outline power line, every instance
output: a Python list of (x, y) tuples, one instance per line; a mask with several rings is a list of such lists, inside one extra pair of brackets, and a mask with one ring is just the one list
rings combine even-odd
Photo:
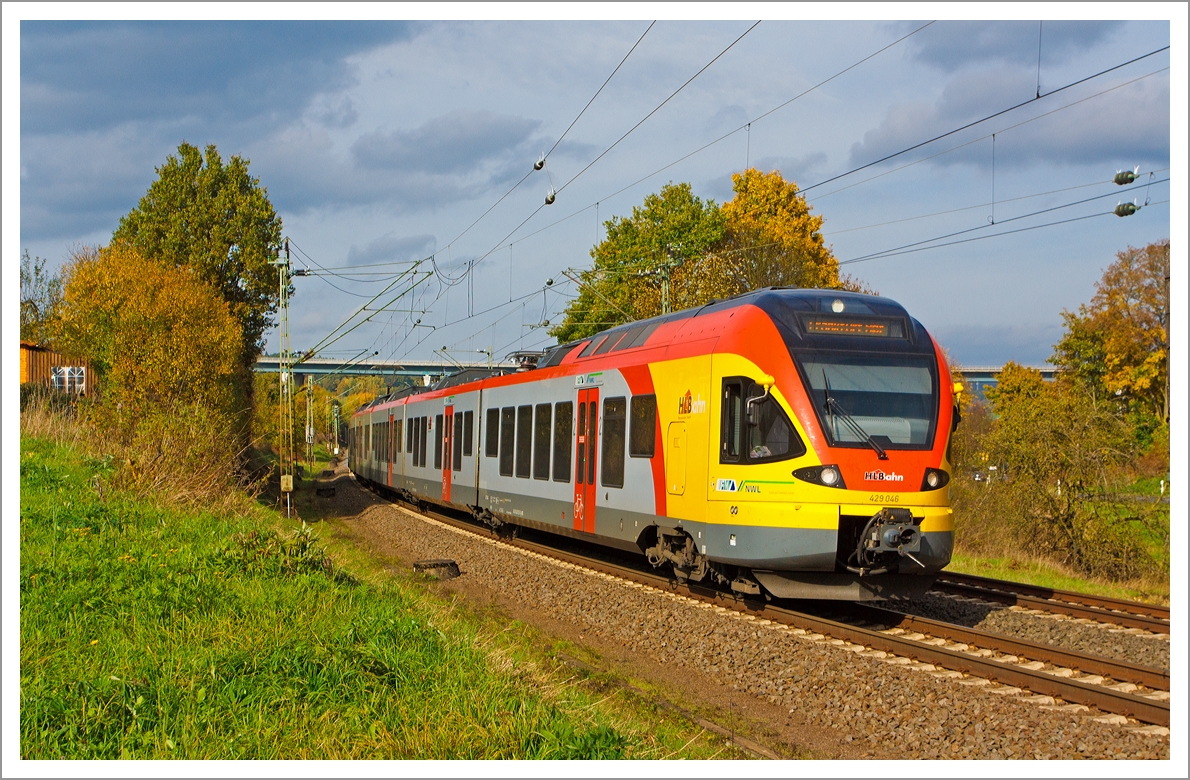
[(846, 67), (795, 96), (742, 125), (692, 151), (605, 197), (519, 239), (513, 243), (518, 243), (566, 221), (634, 187), (697, 154), (717, 144), (743, 130), (751, 124), (765, 118), (816, 90), (858, 66), (918, 33), (935, 22), (931, 21)]
[(1170, 49), (1168, 45), (1120, 64), (1075, 81), (1041, 95), (1029, 99), (944, 133), (835, 176), (813, 185), (801, 189), (802, 193), (886, 161), (931, 143), (1025, 106), (1129, 65)]
[[(947, 149), (864, 179), (817, 196), (816, 202), (852, 188), (945, 155), (992, 137), (993, 134), (987, 134)], [(1168, 66), (1116, 85), (1101, 91), (996, 131), (996, 134), (1001, 134), (1096, 98), (1169, 70)]]
[[(832, 236), (874, 228), (886, 226), (938, 216), (942, 216), (985, 207), (989, 205), (988, 203), (980, 203), (969, 206), (937, 212), (909, 217), (878, 223), (828, 232), (824, 232), (823, 236)], [(1113, 184), (1112, 180), (1101, 180), (1094, 182), (1010, 198), (998, 200), (998, 204), (1002, 204), (1025, 200), (1108, 184)], [(1164, 172), (1167, 168), (1147, 172), (1149, 173)]]
[(610, 146), (601, 153), (577, 174), (560, 187), (557, 192), (561, 192), (583, 174), (658, 111), (715, 62), (760, 24), (760, 19), (736, 39), (684, 83), (668, 97), (625, 133)]
[[(991, 227), (993, 225), (983, 225), (886, 250), (839, 262), (840, 266), (901, 255), (925, 250), (938, 248), (1027, 231), (1043, 227), (1065, 224), (1097, 216), (1114, 215), (1115, 210), (1008, 231), (1004, 231), (993, 234), (928, 246), (921, 245)], [(1104, 195), (1038, 211), (1001, 221), (996, 226), (1021, 219), (1073, 206), (1114, 195), (1115, 193)], [(1148, 184), (1129, 188), (1133, 190), (1143, 188)], [(1169, 201), (1157, 201), (1148, 205), (1155, 205)], [(1157, 183), (1166, 182), (1170, 179), (1164, 179)]]
[(648, 27), (612, 72), (607, 78), (588, 102), (562, 134), (550, 149), (543, 157), (547, 159), (557, 147), (606, 86), (643, 40), (648, 33), (656, 23), (655, 19)]

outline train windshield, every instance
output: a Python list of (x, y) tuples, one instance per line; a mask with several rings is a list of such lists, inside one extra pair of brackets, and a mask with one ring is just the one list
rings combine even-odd
[(870, 441), (885, 449), (919, 449), (932, 447), (937, 410), (936, 362), (930, 357), (921, 355), (835, 353), (816, 351), (795, 356), (816, 412), (832, 446), (870, 446)]

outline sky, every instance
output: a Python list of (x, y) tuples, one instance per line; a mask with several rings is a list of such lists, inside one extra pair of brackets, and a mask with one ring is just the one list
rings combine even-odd
[[(905, 7), (944, 14), (948, 19), (841, 21), (743, 18), (742, 13), (805, 12), (806, 7), (595, 7), (597, 21), (519, 19), (441, 21), (443, 15), (480, 8), (363, 6), (362, 14), (414, 12), (424, 20), (299, 21), (19, 21), (19, 99), (5, 89), (5, 114), (19, 108), (19, 232), (5, 210), (4, 257), (26, 250), (57, 268), (77, 246), (102, 245), (155, 179), (155, 170), (183, 142), (246, 158), (281, 217), (295, 265), (317, 274), (296, 280), (290, 313), (291, 343), (297, 352), (319, 345), (324, 357), (437, 358), (474, 362), (555, 343), (545, 332), (577, 290), (567, 275), (587, 267), (608, 218), (625, 215), (668, 182), (690, 182), (697, 196), (721, 202), (732, 198), (731, 175), (749, 166), (778, 171), (801, 186), (843, 271), (908, 308), (962, 366), (1043, 365), (1062, 333), (1062, 313), (1090, 300), (1095, 283), (1120, 250), (1171, 237), (1171, 148), (1184, 175), (1186, 138), (1184, 90), (1186, 58), (1170, 56), (1172, 6), (1140, 6), (1129, 21), (1071, 19), (1081, 6), (1043, 6), (1048, 20), (965, 21), (963, 6)], [(371, 308), (396, 300), (349, 333), (327, 343), (341, 323), (395, 281)], [(1021, 103), (1018, 108), (857, 172), (848, 172)], [(574, 8), (509, 6), (492, 9), (508, 17), (566, 14)], [(1117, 170), (1138, 168), (1142, 175), (1132, 189), (1110, 183)], [(1143, 208), (1125, 219), (1105, 213), (1134, 198)], [(267, 5), (245, 15), (289, 14), (291, 7)], [(623, 59), (623, 64), (573, 126), (565, 132)], [(531, 167), (566, 132), (539, 172)], [(302, 12), (334, 16), (338, 8), (313, 6)], [(990, 6), (991, 18), (1024, 10)], [(170, 13), (169, 7), (147, 6), (135, 14)], [(643, 17), (612, 21), (613, 10)]]

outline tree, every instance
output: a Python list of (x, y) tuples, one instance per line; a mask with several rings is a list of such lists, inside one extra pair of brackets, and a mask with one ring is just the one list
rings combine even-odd
[(702, 259), (722, 239), (724, 226), (719, 207), (711, 200), (704, 201), (694, 195), (690, 184), (670, 184), (663, 186), (660, 193), (647, 196), (642, 206), (633, 208), (631, 217), (614, 217), (605, 222), (607, 237), (592, 250), (593, 267), (580, 273), (581, 285), (578, 297), (567, 306), (563, 322), (549, 331), (561, 342), (582, 338), (627, 321), (647, 318), (662, 313), (662, 282), (665, 275), (669, 276), (669, 304), (671, 311), (696, 305), (716, 296), (714, 281), (696, 272)]
[(1122, 577), (1138, 574), (1152, 563), (1129, 527), (1138, 508), (1113, 502), (1107, 490), (1115, 470), (1129, 462), (1134, 454), (1128, 428), (1109, 405), (1087, 394), (1079, 384), (1064, 377), (1054, 382), (1044, 382), (1039, 372), (1009, 362), (1000, 373), (997, 386), (987, 392), (996, 418), (981, 443), (998, 471), (988, 489), (987, 521), (1008, 524), (1016, 531), (1017, 541), (1033, 553), (1055, 555), (1063, 562), (1088, 573)]
[(1080, 306), (1078, 313), (1063, 312), (1067, 330), (1050, 361), (1083, 380), (1092, 390), (1101, 389), (1124, 399), (1139, 402), (1161, 421), (1168, 425), (1170, 398), (1169, 333), (1170, 301), (1170, 241), (1166, 239), (1138, 249), (1132, 247), (1120, 252), (1096, 285), (1096, 292), (1089, 305)]
[(235, 380), (241, 368), (239, 360), (242, 338), (239, 324), (225, 301), (190, 269), (178, 268), (150, 259), (130, 245), (118, 241), (107, 249), (78, 252), (66, 269), (62, 300), (55, 328), (55, 344), (66, 352), (88, 358), (101, 381), (105, 396), (133, 415), (149, 406), (199, 405), (225, 416), (225, 424), (245, 410)]
[(121, 219), (112, 242), (125, 241), (146, 257), (173, 266), (189, 268), (225, 300), (242, 329), (241, 363), (249, 369), (261, 352), (264, 332), (271, 326), (278, 302), (277, 270), (269, 265), (276, 258), (281, 239), (282, 225), (258, 179), (249, 175), (247, 160), (233, 155), (225, 165), (214, 144), (207, 147), (205, 158), (198, 148), (182, 142), (176, 156), (170, 154), (165, 164), (157, 169), (158, 177), (136, 207)]
[(695, 197), (689, 184), (665, 185), (659, 194), (648, 196), (629, 218), (614, 217), (606, 223), (608, 237), (592, 250), (594, 268), (581, 272), (580, 296), (568, 306), (562, 323), (549, 332), (563, 342), (582, 338), (623, 322), (662, 314), (662, 289), (668, 281), (669, 310), (680, 310), (768, 286), (838, 288), (862, 292), (873, 292), (853, 279), (839, 276), (838, 264), (819, 232), (824, 218), (813, 215), (795, 183), (786, 181), (777, 170), (766, 174), (752, 168), (732, 176), (735, 197), (721, 207)]
[(754, 168), (732, 175), (735, 197), (721, 206), (726, 225), (725, 237), (716, 250), (723, 260), (738, 292), (773, 286), (808, 288), (841, 288), (837, 261), (819, 233), (824, 217), (811, 215), (809, 206), (794, 182), (785, 180), (779, 171), (764, 173)]
[(20, 269), (20, 340), (43, 344), (50, 340), (52, 320), (61, 299), (62, 289), (62, 281), (59, 276), (49, 274), (45, 269), (45, 260), (39, 257), (31, 257), (26, 249), (22, 255)]

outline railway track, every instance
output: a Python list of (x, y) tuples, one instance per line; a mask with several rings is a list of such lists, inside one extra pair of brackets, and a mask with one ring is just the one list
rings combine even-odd
[(1137, 628), (1160, 634), (1170, 634), (1170, 612), (1168, 608), (1150, 604), (1052, 589), (944, 571), (936, 581), (932, 589), (939, 592), (976, 598), (1012, 606), (1018, 606), (1071, 617), (1089, 619), (1097, 622), (1114, 624), (1127, 628)]
[(913, 663), (920, 669), (954, 677), (969, 675), (976, 680), (960, 680), (966, 684), (1000, 684), (992, 692), (1013, 695), (1028, 693), (1035, 704), (1079, 709), (1092, 707), (1107, 714), (1168, 728), (1170, 722), (1169, 675), (1162, 670), (995, 634), (898, 612), (889, 608), (851, 602), (816, 602), (810, 610), (745, 598), (715, 588), (676, 581), (670, 577), (608, 559), (606, 549), (593, 556), (577, 549), (579, 542), (564, 550), (525, 539), (502, 535), (475, 521), (409, 503), (386, 492), (377, 491), (385, 498), (432, 520), (539, 555), (643, 586), (669, 591), (723, 610), (736, 611), (757, 620), (785, 625), (802, 635), (836, 644), (848, 650), (893, 662)]

